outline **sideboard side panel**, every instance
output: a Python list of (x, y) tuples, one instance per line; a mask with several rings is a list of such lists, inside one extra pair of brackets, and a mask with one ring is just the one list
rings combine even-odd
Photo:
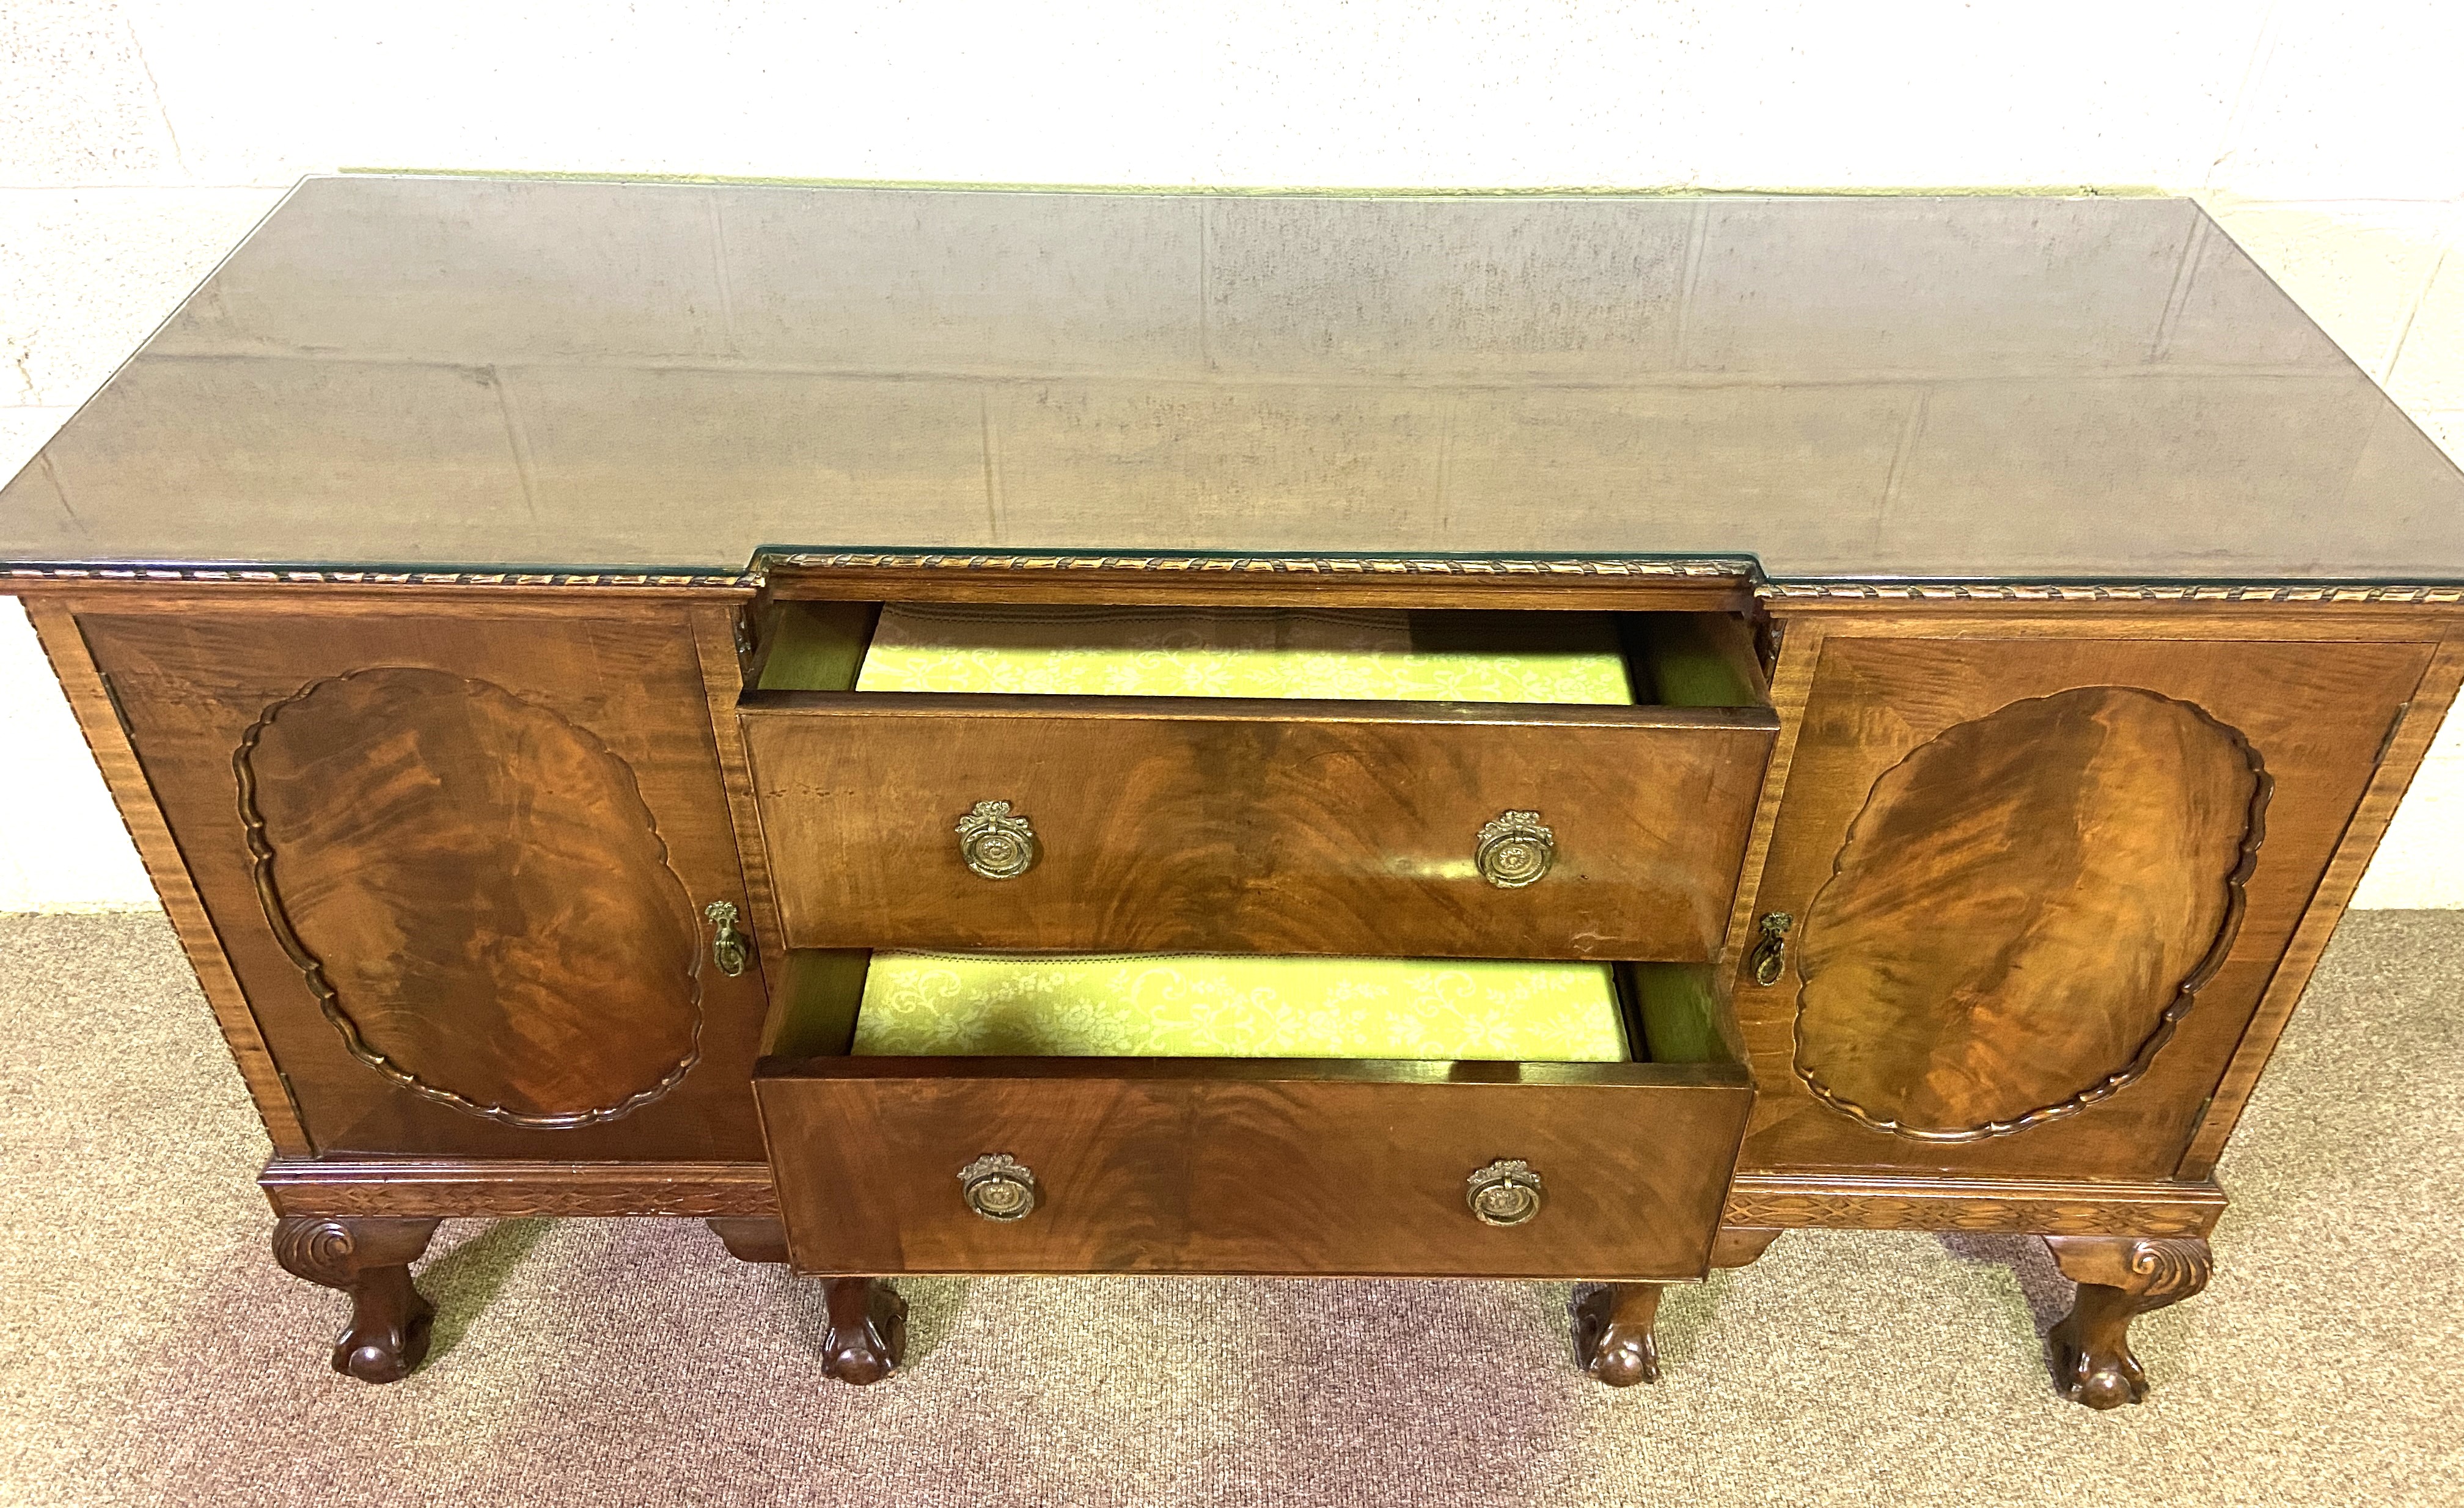
[(298, 1107), (267, 1045), (265, 1036), (181, 854), (101, 676), (78, 631), (73, 601), (48, 596), (29, 598), (26, 610), (203, 991), (278, 1157), (305, 1156), (312, 1146)]
[(2192, 1181), (2210, 1176), (2316, 967), (2464, 681), (2464, 643), (2452, 639), (2442, 643), (2388, 739), (2374, 775), (2264, 995), (2194, 1134), (2176, 1175)]

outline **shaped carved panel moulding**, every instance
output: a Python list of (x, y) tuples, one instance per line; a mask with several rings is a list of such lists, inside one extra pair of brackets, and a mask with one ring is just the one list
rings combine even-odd
[(474, 1114), (519, 1126), (570, 1127), (608, 1120), (650, 1102), (681, 1081), (697, 1058), (700, 1024), (700, 931), (629, 766), (593, 735), (546, 708), (488, 683), (428, 668), (383, 667), (319, 681), (269, 708), (245, 734), (233, 759), (257, 890), (272, 926), (355, 1058), (406, 1087)]
[(2138, 688), (2098, 686), (2015, 703), (1941, 732), (1877, 780), (1801, 929), (1794, 1069), (1817, 1099), (1873, 1128), (1922, 1141), (1963, 1142), (2007, 1134), (2078, 1112), (2142, 1077), (2232, 946), (2259, 847), (2271, 779), (2243, 735), (2190, 705)]

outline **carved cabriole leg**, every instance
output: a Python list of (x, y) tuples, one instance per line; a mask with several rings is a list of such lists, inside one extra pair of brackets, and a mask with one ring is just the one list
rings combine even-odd
[[(1577, 1359), (1587, 1374), (1609, 1387), (1659, 1382), (1661, 1374), (1653, 1327), (1663, 1286), (1656, 1283), (1608, 1283), (1588, 1292), (1577, 1301), (1573, 1331)], [(1708, 1264), (1715, 1269), (1749, 1266), (1782, 1233), (1779, 1229), (1729, 1227), (1718, 1232)]]
[[(827, 1330), (823, 1343), (823, 1369), (827, 1376), (854, 1385), (868, 1385), (888, 1378), (904, 1357), (907, 1304), (888, 1282), (862, 1277), (836, 1277), (825, 1279)], [(787, 1262), (789, 1255), (782, 1223), (770, 1217), (710, 1218), (707, 1223), (737, 1258), (752, 1262)]]
[(418, 1366), (429, 1349), (433, 1306), (413, 1285), (407, 1265), (423, 1253), (440, 1221), (435, 1218), (395, 1218), (284, 1216), (277, 1221), (271, 1243), (277, 1263), (298, 1278), (346, 1293), (353, 1302), (350, 1324), (334, 1345), (331, 1361), (335, 1369), (368, 1383), (398, 1382)]
[(2207, 1286), (2211, 1267), (2210, 1246), (2203, 1238), (2141, 1238), (2103, 1236), (2046, 1236), (2057, 1268), (2079, 1284), (2074, 1308), (2047, 1335), (2057, 1382), (2066, 1397), (2101, 1410), (2144, 1400), (2148, 1389), (2143, 1369), (2127, 1344), (2127, 1327), (2135, 1317), (2193, 1296)]

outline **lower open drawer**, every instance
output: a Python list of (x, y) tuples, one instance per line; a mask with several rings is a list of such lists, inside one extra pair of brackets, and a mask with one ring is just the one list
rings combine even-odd
[[(1177, 1273), (1688, 1279), (1704, 1274), (1753, 1096), (1749, 1074), (1689, 1009), (1637, 1000), (1628, 1036), (1636, 1052), (1702, 1061), (1500, 1061), (1194, 1057), (893, 1057), (847, 1055), (862, 1038), (849, 998), (810, 1019), (758, 1066), (756, 1086), (795, 1268), (812, 1274)], [(855, 983), (843, 973), (827, 995), (847, 996)]]

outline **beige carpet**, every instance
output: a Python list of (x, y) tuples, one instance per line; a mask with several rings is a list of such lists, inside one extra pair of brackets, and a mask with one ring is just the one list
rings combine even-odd
[(2065, 1295), (2035, 1242), (2016, 1238), (1795, 1233), (1756, 1266), (1672, 1295), (1662, 1313), (1667, 1382), (1617, 1393), (1583, 1380), (1569, 1364), (1563, 1285), (1216, 1280), (913, 1281), (908, 1369), (870, 1390), (827, 1384), (812, 1365), (816, 1295), (772, 1271), (734, 1263), (697, 1222), (451, 1222), (420, 1276), (443, 1311), (429, 1366), (407, 1384), (369, 1388), (325, 1367), (341, 1299), (284, 1276), (265, 1253), (270, 1217), (250, 1180), (265, 1148), (193, 983), (161, 922), (137, 918), (0, 918), (0, 1500), (39, 1503), (1353, 1504), (2295, 1504), (2464, 1502), (2464, 913), (2360, 913), (2346, 923), (2222, 1171), (2237, 1202), (2217, 1235), (2218, 1273), (2207, 1296), (2139, 1322), (2154, 1399), (2101, 1416), (2054, 1397), (2038, 1347)]

